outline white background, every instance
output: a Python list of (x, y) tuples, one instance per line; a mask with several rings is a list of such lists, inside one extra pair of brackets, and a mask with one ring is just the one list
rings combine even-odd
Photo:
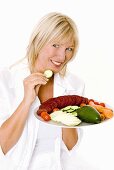
[[(86, 88), (85, 95), (89, 98), (91, 98), (105, 102), (114, 107), (114, 78), (113, 80), (114, 68), (113, 60), (114, 54), (114, 17), (114, 9), (113, 0), (69, 0), (40, 0), (42, 1), (34, 0), (5, 0), (0, 2), (0, 68), (11, 64), (25, 56), (26, 50), (28, 43), (30, 35), (34, 27), (42, 16), (49, 12), (56, 11), (61, 12), (69, 16), (74, 19), (78, 27), (79, 33), (80, 45), (79, 50), (75, 59), (72, 63), (69, 64), (69, 69), (76, 74), (82, 78), (85, 82)], [(108, 123), (103, 125), (94, 126), (94, 127), (85, 128), (84, 138), (82, 142), (82, 149), (80, 149), (80, 152), (84, 158), (89, 162), (94, 165), (96, 163), (98, 167), (102, 170), (113, 170), (114, 168), (113, 160), (114, 150), (114, 122), (113, 120)]]

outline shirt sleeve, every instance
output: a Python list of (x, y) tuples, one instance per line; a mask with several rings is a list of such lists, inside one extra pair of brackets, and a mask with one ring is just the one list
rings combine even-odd
[[(11, 80), (10, 73), (7, 68), (5, 70), (5, 68), (2, 70), (0, 70), (0, 128), (2, 124), (11, 116), (12, 112), (10, 100), (12, 97), (11, 92), (12, 94), (12, 92), (9, 86), (9, 81), (11, 86), (12, 81)], [(0, 161), (3, 158), (7, 157), (14, 151), (12, 150), (16, 147), (14, 147), (7, 152), (8, 153), (4, 155), (3, 151), (2, 150), (1, 145), (0, 147)]]
[(9, 98), (10, 97), (9, 92), (10, 92), (8, 88), (8, 81), (6, 80), (6, 76), (8, 76), (6, 71), (6, 75), (5, 73), (4, 75), (5, 71), (0, 71), (0, 127), (4, 121), (10, 116), (11, 112), (11, 110)]

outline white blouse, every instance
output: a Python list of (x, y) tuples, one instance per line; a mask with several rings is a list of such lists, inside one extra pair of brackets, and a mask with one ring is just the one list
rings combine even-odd
[[(80, 170), (83, 170), (83, 165), (81, 165), (78, 160), (78, 150), (81, 137), (82, 137), (82, 133), (81, 129), (78, 129), (78, 141), (76, 145), (69, 151), (66, 146), (62, 140), (62, 135), (61, 128), (54, 126), (50, 125), (50, 126), (43, 123), (38, 120), (34, 115), (34, 111), (40, 104), (39, 100), (36, 96), (36, 99), (32, 105), (29, 112), (29, 116), (27, 120), (22, 134), (19, 140), (13, 148), (11, 148), (5, 156), (0, 147), (0, 169), (3, 170), (61, 170), (76, 170), (76, 166), (78, 168), (80, 164)], [(26, 63), (22, 63), (11, 69), (7, 68), (0, 70), (0, 125), (7, 119), (8, 119), (18, 106), (22, 100), (24, 94), (23, 83), (23, 79), (28, 76), (30, 72)], [(68, 72), (67, 72), (65, 77), (63, 78), (57, 73), (54, 77), (54, 97), (63, 95), (72, 94), (82, 95), (84, 90), (84, 85), (83, 81)]]

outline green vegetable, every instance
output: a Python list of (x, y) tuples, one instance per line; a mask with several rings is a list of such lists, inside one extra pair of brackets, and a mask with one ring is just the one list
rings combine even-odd
[(88, 105), (82, 107), (78, 109), (77, 110), (77, 114), (79, 115), (77, 115), (79, 118), (80, 119), (84, 122), (91, 123), (100, 123), (101, 121), (100, 113), (95, 109), (92, 107)]
[(77, 116), (77, 113), (78, 112), (75, 111), (71, 112), (72, 115)]
[(61, 109), (62, 111), (66, 111), (70, 109), (71, 107), (72, 106), (67, 106)]
[(78, 106), (66, 106), (65, 108), (61, 109), (63, 112), (70, 113), (74, 116), (77, 116), (77, 112), (75, 111), (80, 107)]
[(65, 111), (68, 113), (70, 113), (74, 111), (73, 109), (70, 109)]
[(66, 107), (61, 109), (62, 111), (71, 112), (72, 112), (78, 109), (80, 107), (78, 106), (66, 106)]

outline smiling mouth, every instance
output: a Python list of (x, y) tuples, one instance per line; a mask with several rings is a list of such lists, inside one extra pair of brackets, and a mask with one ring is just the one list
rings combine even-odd
[(55, 61), (51, 60), (52, 63), (57, 66), (59, 66), (63, 63)]

